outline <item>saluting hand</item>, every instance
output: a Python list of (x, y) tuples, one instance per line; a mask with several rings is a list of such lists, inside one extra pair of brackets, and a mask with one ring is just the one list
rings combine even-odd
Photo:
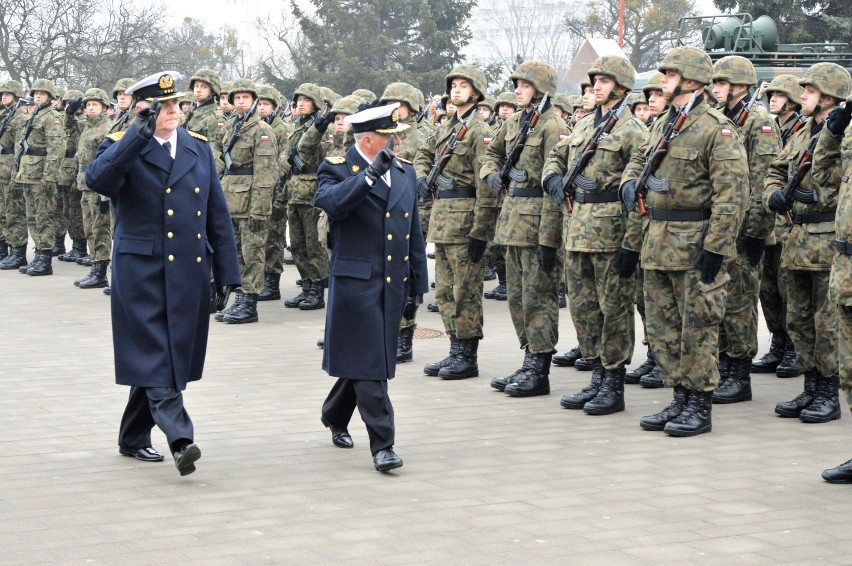
[(392, 162), (395, 157), (391, 150), (386, 147), (380, 150), (366, 170), (365, 173), (366, 177), (374, 183), (388, 171)]
[(156, 123), (161, 107), (159, 100), (155, 100), (150, 107), (140, 110), (134, 122), (141, 136), (146, 139), (152, 139), (156, 127)]

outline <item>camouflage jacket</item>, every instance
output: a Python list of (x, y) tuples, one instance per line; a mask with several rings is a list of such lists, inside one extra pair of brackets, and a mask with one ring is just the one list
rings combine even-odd
[(221, 161), (220, 156), (216, 151), (217, 147), (221, 146), (225, 128), (225, 119), (219, 112), (215, 102), (211, 99), (193, 110), (183, 125), (185, 129), (205, 137), (209, 144), (214, 155), (214, 161), (217, 165), (217, 169), (220, 176), (223, 172), (225, 164)]
[(116, 115), (110, 127), (109, 134), (125, 131), (132, 125), (136, 117), (135, 105), (131, 105), (130, 109), (123, 111)]
[[(301, 119), (297, 120), (294, 131), (290, 138), (285, 151), (281, 152), (279, 161), (283, 175), (287, 180), (285, 187), (287, 201), (292, 204), (307, 205), (312, 204), (313, 195), (316, 190), (317, 184), (316, 171), (323, 158), (321, 145), (322, 137), (313, 125), (314, 114)], [(304, 164), (302, 171), (298, 173), (292, 171), (291, 156), (298, 155)], [(303, 145), (301, 140), (309, 129), (313, 131), (312, 135), (308, 136)]]
[(77, 168), (76, 151), (78, 151), (78, 142), (86, 120), (85, 116), (68, 116), (66, 113), (65, 118), (66, 146), (65, 156), (62, 161), (59, 175), (57, 182), (59, 186), (70, 187), (77, 181)]
[(98, 147), (108, 134), (112, 124), (108, 117), (104, 113), (96, 117), (86, 117), (83, 131), (80, 135), (75, 160), (77, 172), (77, 190), (90, 190), (85, 183), (85, 170), (88, 165), (94, 161), (97, 155)]
[[(486, 241), (493, 239), (496, 220), (498, 198), (478, 174), (487, 150), (485, 137), (490, 134), (490, 128), (476, 110), (472, 108), (473, 116), (470, 127), (465, 136), (456, 146), (441, 173), (442, 180), (436, 182), (436, 193), (451, 193), (455, 190), (475, 190), (475, 196), (468, 198), (437, 198), (433, 201), (427, 240), (438, 244), (466, 244), (470, 238)], [(453, 132), (460, 130), (462, 124), (454, 119), (444, 123), (436, 132), (424, 142), (413, 161), (417, 178), (427, 177), (438, 155), (442, 152)]]
[[(788, 269), (810, 271), (829, 271), (833, 260), (834, 250), (832, 242), (834, 238), (835, 221), (814, 223), (796, 224), (789, 230), (782, 253), (782, 266)], [(833, 213), (837, 207), (838, 191), (840, 184), (840, 164), (838, 160), (829, 163), (821, 153), (819, 145), (813, 156), (813, 167), (805, 176), (799, 186), (804, 190), (814, 190), (817, 195), (817, 203), (809, 204), (794, 200), (791, 214)], [(789, 141), (770, 165), (764, 185), (763, 202), (768, 207), (769, 197), (777, 190), (783, 189), (791, 172), (804, 152), (815, 136), (819, 136), (824, 123), (816, 126), (813, 118), (809, 118), (807, 123), (789, 139)]]
[(35, 155), (29, 154), (22, 157), (15, 181), (22, 184), (38, 184), (42, 182), (57, 183), (60, 172), (61, 162), (64, 157), (66, 146), (66, 139), (63, 115), (55, 110), (49, 105), (44, 107), (31, 114), (29, 120), (23, 125), (20, 143), (27, 130), (27, 126), (31, 121), (33, 126), (27, 139), (30, 152), (46, 153), (46, 155)]
[[(773, 229), (766, 241), (767, 246), (774, 245), (785, 242), (789, 231), (784, 218), (779, 215), (774, 215)], [(782, 137), (782, 150), (784, 143), (783, 138), (793, 133), (787, 134), (795, 125), (798, 120), (798, 114), (792, 113), (790, 117), (782, 124), (777, 116), (775, 118), (776, 125), (778, 126)]]
[[(743, 181), (748, 178), (748, 163), (746, 153), (736, 130), (725, 116), (702, 100), (693, 107), (678, 136), (672, 140), (668, 151), (654, 175), (668, 183), (669, 191), (664, 193), (648, 191), (646, 201), (647, 207), (668, 210), (703, 210), (711, 212), (708, 221), (674, 221), (652, 220), (647, 216), (641, 218), (635, 210), (629, 216), (624, 248), (641, 252), (643, 268), (670, 271), (694, 270), (694, 263), (702, 249), (728, 257), (734, 256), (736, 238), (748, 204), (748, 188)], [(647, 153), (658, 144), (666, 124), (677, 115), (672, 110), (654, 123), (647, 142), (640, 151), (633, 155), (622, 177), (622, 183), (638, 177), (642, 171)]]
[(325, 147), (323, 151), (327, 158), (332, 157), (343, 157), (350, 146), (345, 143), (345, 133), (334, 133), (324, 141)]
[[(852, 124), (846, 130), (842, 139), (834, 135), (826, 129), (821, 132), (815, 155), (819, 155), (819, 163), (815, 162), (814, 167), (818, 170), (813, 174), (817, 179), (825, 175), (829, 177), (839, 174), (839, 191), (837, 205), (837, 217), (835, 223), (836, 240), (843, 242), (852, 242)], [(852, 306), (852, 256), (838, 253), (835, 257), (830, 279), (829, 296), (840, 305)], [(839, 166), (827, 168), (823, 165), (839, 162)]]
[(0, 148), (2, 148), (2, 152), (0, 152), (0, 184), (4, 185), (10, 182), (13, 178), (16, 155), (20, 150), (17, 143), (20, 139), (22, 130), (27, 120), (27, 115), (19, 109), (5, 107), (0, 114), (0, 124), (7, 117), (8, 113), (14, 111), (14, 115), (10, 119), (6, 129), (0, 137)]
[[(278, 150), (276, 139), (272, 127), (255, 114), (242, 124), (240, 134), (230, 151), (232, 162), (230, 171), (225, 173), (221, 182), (230, 210), (231, 216), (235, 218), (248, 218), (265, 220), (271, 215), (274, 191), (279, 179), (277, 158)], [(226, 124), (223, 140), (229, 140), (237, 121), (233, 119)], [(250, 170), (250, 174), (232, 174), (239, 170)], [(222, 154), (223, 148), (217, 142), (217, 148)]]
[[(585, 252), (614, 252), (620, 248), (626, 231), (627, 213), (618, 198), (614, 202), (580, 203), (573, 199), (573, 213), (565, 216), (570, 219), (565, 223), (564, 245), (566, 251)], [(573, 189), (580, 192), (610, 192), (617, 198), (621, 176), (625, 166), (647, 140), (648, 131), (644, 124), (634, 117), (626, 107), (612, 131), (601, 139), (593, 156), (581, 174), (598, 185), (593, 189)], [(546, 178), (552, 174), (563, 177), (573, 165), (586, 143), (593, 135), (596, 129), (594, 116), (588, 116), (579, 122), (569, 136), (554, 147), (544, 165), (542, 177)]]
[(397, 152), (398, 157), (410, 162), (414, 162), (416, 154), (430, 135), (430, 132), (424, 129), (422, 125), (417, 123), (416, 119), (412, 116), (406, 120), (399, 123), (410, 125), (408, 129), (403, 131), (398, 134), (402, 143)]
[[(534, 132), (530, 135), (518, 161), (514, 166), (526, 180), (513, 182), (513, 188), (537, 190), (542, 192), (542, 196), (515, 196), (505, 197), (498, 217), (494, 241), (499, 244), (526, 247), (545, 246), (558, 249), (562, 244), (562, 204), (557, 205), (550, 197), (546, 197), (541, 185), (541, 174), (545, 159), (553, 148), (567, 132), (567, 125), (551, 106), (542, 115)], [(514, 142), (520, 131), (520, 124), (525, 112), (517, 112), (506, 120), (489, 144), (479, 178), (484, 179), (491, 173), (500, 173)]]

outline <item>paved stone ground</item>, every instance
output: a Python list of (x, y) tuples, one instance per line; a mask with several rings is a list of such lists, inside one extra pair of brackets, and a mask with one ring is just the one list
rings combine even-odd
[[(321, 351), (314, 346), (323, 329), (324, 313), (284, 309), (281, 302), (260, 304), (261, 323), (235, 327), (213, 323), (205, 379), (190, 386), (186, 399), (203, 453), (196, 473), (181, 479), (170, 461), (151, 465), (117, 455), (115, 436), (128, 389), (114, 385), (108, 299), (98, 290), (78, 290), (70, 283), (86, 269), (57, 262), (53, 277), (33, 278), (0, 271), (3, 306), (0, 378), (0, 563), (171, 564), (567, 564), (850, 564), (852, 549), (848, 526), (852, 488), (823, 483), (820, 472), (852, 456), (849, 414), (831, 424), (809, 425), (773, 415), (774, 403), (794, 397), (802, 380), (754, 376), (755, 401), (715, 408), (713, 433), (681, 440), (638, 428), (639, 417), (660, 410), (670, 399), (670, 391), (628, 386), (626, 412), (604, 418), (560, 409), (559, 396), (583, 387), (590, 374), (554, 368), (551, 396), (515, 400), (488, 388), (489, 379), (512, 371), (521, 361), (505, 303), (486, 301), (486, 338), (480, 350), (481, 377), (455, 383), (422, 376), (422, 364), (445, 356), (447, 339), (415, 340), (415, 363), (401, 365), (390, 387), (397, 421), (397, 449), (406, 467), (385, 476), (374, 471), (362, 422), (352, 421), (355, 450), (337, 450), (319, 421), (319, 408), (332, 382), (320, 369)], [(562, 310), (562, 350), (574, 345), (574, 332), (566, 310)], [(296, 294), (295, 269), (288, 266), (282, 283), (286, 295)], [(441, 330), (440, 317), (421, 309), (420, 326)], [(155, 430), (155, 447), (167, 451), (164, 437)], [(768, 336), (762, 327), (761, 348), (768, 348)]]

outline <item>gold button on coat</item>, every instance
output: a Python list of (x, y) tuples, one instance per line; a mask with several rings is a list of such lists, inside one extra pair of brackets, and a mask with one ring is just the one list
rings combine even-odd
[(391, 282), (391, 278), (389, 277), (387, 277), (386, 280), (387, 283), (390, 283)]
[(169, 232), (168, 231), (167, 236), (169, 239), (173, 238), (174, 234), (172, 232)]
[(392, 256), (390, 255), (387, 256), (387, 261), (390, 262), (392, 261)]
[(406, 234), (405, 239), (408, 240), (410, 239), (410, 235), (408, 234)]
[(201, 257), (197, 257), (197, 263), (201, 263), (202, 262), (202, 258)]
[(170, 210), (167, 210), (167, 215), (169, 216), (173, 216), (174, 212), (172, 209), (168, 209)]
[(388, 234), (387, 237), (387, 238), (389, 241), (393, 239), (393, 238), (392, 234)]
[(404, 259), (405, 262), (408, 262), (409, 258), (409, 256), (405, 256)]
[(197, 211), (197, 215), (199, 218), (202, 214), (202, 213), (199, 209), (199, 211)]
[(198, 234), (197, 235), (197, 239), (200, 240), (201, 240), (202, 237), (200, 233)]
[(390, 212), (386, 212), (386, 218), (390, 218), (391, 214), (390, 216)]
[(404, 215), (404, 218), (408, 219), (407, 218), (409, 217), (409, 213), (407, 211)]
[(194, 190), (194, 191), (196, 194), (200, 193), (200, 188), (196, 187)]
[(174, 261), (174, 255), (169, 255), (168, 258), (170, 262)]
[(408, 281), (408, 277), (404, 277), (403, 280), (403, 282), (407, 282)]
[(170, 194), (172, 190), (171, 188), (167, 188), (166, 191), (167, 194)]

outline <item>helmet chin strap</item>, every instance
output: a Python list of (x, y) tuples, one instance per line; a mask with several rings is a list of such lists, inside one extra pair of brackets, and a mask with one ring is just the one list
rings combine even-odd
[(675, 88), (671, 94), (662, 93), (665, 99), (670, 102), (673, 98), (678, 96), (682, 94), (691, 94), (703, 88), (703, 86), (697, 89), (683, 89), (684, 80), (685, 79), (681, 78), (678, 84)]

